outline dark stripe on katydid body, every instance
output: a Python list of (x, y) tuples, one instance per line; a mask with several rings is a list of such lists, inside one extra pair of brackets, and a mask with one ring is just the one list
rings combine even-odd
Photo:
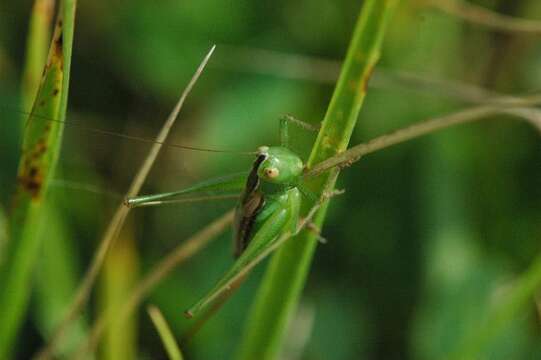
[(262, 153), (258, 155), (247, 178), (246, 184), (238, 204), (235, 211), (234, 226), (234, 244), (235, 242), (234, 256), (239, 257), (247, 247), (251, 239), (253, 226), (257, 215), (264, 205), (265, 201), (264, 194), (259, 190), (260, 182), (258, 171), (259, 167), (263, 161), (267, 158), (267, 154)]

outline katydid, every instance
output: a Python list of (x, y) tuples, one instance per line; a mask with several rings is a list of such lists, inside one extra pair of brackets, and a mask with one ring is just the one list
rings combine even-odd
[(234, 254), (237, 259), (232, 268), (210, 293), (185, 313), (190, 317), (214, 300), (213, 296), (223, 283), (228, 280), (264, 249), (286, 232), (294, 233), (297, 229), (302, 195), (315, 203), (318, 199), (302, 185), (304, 164), (301, 158), (289, 148), (289, 122), (306, 129), (317, 131), (316, 127), (286, 115), (280, 122), (280, 146), (262, 146), (257, 150), (255, 160), (249, 172), (209, 180), (179, 191), (152, 195), (145, 195), (127, 199), (125, 204), (131, 207), (157, 205), (178, 200), (182, 201), (186, 195), (197, 193), (211, 193), (210, 198), (229, 196), (235, 191), (242, 191), (235, 211), (235, 218), (233, 226)]

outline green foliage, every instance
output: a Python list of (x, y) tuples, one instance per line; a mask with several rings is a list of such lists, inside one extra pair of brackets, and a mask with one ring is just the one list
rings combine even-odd
[[(122, 200), (115, 193), (125, 193), (149, 145), (90, 132), (83, 128), (96, 128), (153, 139), (177, 94), (212, 43), (219, 46), (186, 104), (169, 141), (191, 146), (252, 152), (260, 145), (278, 145), (278, 118), (285, 113), (317, 125), (324, 118), (338, 73), (361, 6), (377, 2), (310, 0), (266, 2), (168, 2), (158, 6), (138, 0), (118, 3), (79, 2), (73, 80), (70, 86), (70, 108), (59, 163), (54, 197), (43, 197), (45, 230), (27, 246), (12, 237), (22, 230), (38, 231), (38, 226), (11, 227), (22, 207), (10, 200), (17, 185), (18, 137), (27, 119), (12, 110), (29, 111), (40, 80), (50, 33), (45, 12), (31, 16), (31, 2), (4, 2), (0, 4), (0, 208), (5, 210), (5, 222), (0, 213), (1, 328), (11, 327), (10, 336), (1, 335), (2, 348), (9, 343), (14, 358), (30, 358), (50, 337), (69, 304), (115, 206)], [(336, 187), (347, 191), (331, 201), (321, 233), (328, 242), (311, 255), (316, 243), (292, 238), (280, 255), (284, 262), (273, 259), (271, 265), (286, 281), (282, 287), (296, 288), (295, 301), (260, 308), (270, 320), (290, 319), (288, 327), (277, 327), (276, 334), (285, 338), (279, 356), (293, 359), (412, 358), (419, 359), (464, 358), (508, 359), (541, 357), (535, 294), (539, 289), (540, 157), (538, 132), (495, 111), (487, 111), (485, 121), (448, 130), (371, 154), (341, 172)], [(499, 94), (526, 94), (540, 87), (541, 51), (537, 34), (524, 32), (524, 26), (539, 27), (541, 4), (538, 0), (466, 2), (485, 16), (480, 27), (472, 16), (448, 13), (441, 4), (456, 4), (456, 0), (441, 0), (426, 2), (400, 2), (385, 35), (382, 52), (350, 141), (353, 146), (423, 120), (444, 116)], [(104, 336), (99, 349), (137, 349), (137, 356), (154, 358), (164, 355), (164, 347), (140, 305), (150, 301), (162, 310), (185, 355), (195, 359), (232, 358), (243, 344), (243, 324), (253, 319), (248, 310), (263, 281), (270, 293), (268, 302), (292, 297), (267, 281), (263, 266), (256, 267), (226, 304), (205, 323), (183, 318), (182, 311), (192, 304), (233, 264), (229, 233), (202, 248), (183, 241), (236, 204), (230, 200), (208, 203), (189, 203), (134, 210), (134, 246), (140, 257), (141, 278), (151, 280), (133, 310), (122, 307), (142, 321), (129, 320), (125, 338)], [(248, 170), (254, 157), (203, 153), (164, 148), (141, 193), (171, 192), (212, 177)], [(54, 356), (71, 357), (101, 314), (90, 300), (82, 316), (71, 325)], [(316, 137), (296, 130), (292, 134), (292, 145), (306, 161)], [(168, 266), (166, 279), (154, 267), (185, 245), (188, 250), (181, 267)], [(64, 16), (64, 52), (71, 52), (71, 21)], [(130, 277), (115, 278), (117, 288), (133, 295)], [(274, 328), (267, 332), (245, 330), (264, 343), (273, 339)], [(46, 110), (61, 120), (65, 100)], [(19, 305), (7, 305), (8, 287), (16, 290)], [(63, 83), (67, 85), (71, 55), (65, 54)], [(15, 261), (15, 245), (25, 257)], [(30, 74), (27, 88), (20, 77)], [(291, 269), (304, 271), (301, 279)], [(132, 330), (140, 334), (135, 345)], [(520, 23), (523, 30), (508, 27)]]
[(0, 316), (3, 320), (0, 327), (0, 357), (7, 357), (10, 352), (30, 297), (32, 271), (39, 252), (40, 241), (39, 231), (43, 229), (43, 205), (59, 154), (63, 127), (61, 123), (47, 121), (47, 119), (64, 119), (67, 106), (67, 97), (71, 56), (71, 43), (73, 30), (74, 14), (73, 4), (68, 1), (63, 6), (64, 12), (57, 22), (51, 42), (47, 63), (31, 112), (26, 122), (17, 178), (17, 188), (13, 200), (13, 208), (10, 218), (10, 241), (7, 247), (6, 258), (0, 269), (0, 278), (5, 287), (0, 302)]

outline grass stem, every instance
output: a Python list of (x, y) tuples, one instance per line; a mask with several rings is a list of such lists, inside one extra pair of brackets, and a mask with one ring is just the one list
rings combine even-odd
[[(397, 0), (367, 0), (363, 4), (339, 78), (317, 139), (307, 165), (312, 166), (345, 150), (357, 120), (366, 92), (369, 79), (379, 58), (385, 30), (396, 5)], [(273, 359), (278, 356), (288, 323), (296, 307), (310, 267), (317, 240), (312, 232), (303, 231), (281, 248), (273, 257), (265, 275), (249, 317), (238, 355), (238, 359)], [(305, 184), (313, 193), (321, 195), (332, 191), (339, 171), (333, 170)], [(315, 223), (320, 229), (324, 218), (327, 201), (315, 216)], [(309, 204), (303, 204), (303, 212), (305, 216), (309, 208)]]
[[(89, 267), (64, 317), (60, 322), (48, 344), (38, 352), (36, 359), (50, 359), (54, 349), (73, 320), (78, 316), (88, 299), (93, 286), (105, 259), (106, 255), (116, 239), (129, 212), (130, 208), (121, 203), (118, 207), (100, 242)], [(215, 49), (214, 45), (207, 54), (199, 66), (181, 95), (173, 110), (164, 124), (144, 162), (134, 178), (126, 195), (126, 198), (136, 196), (139, 192), (167, 137), (178, 116), (181, 109), (188, 95), (197, 81)]]

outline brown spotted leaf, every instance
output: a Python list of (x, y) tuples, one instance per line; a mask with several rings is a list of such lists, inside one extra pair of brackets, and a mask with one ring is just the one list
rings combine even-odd
[(0, 352), (0, 358), (9, 358), (9, 354), (26, 309), (30, 292), (33, 265), (36, 261), (40, 244), (38, 233), (41, 223), (45, 195), (59, 154), (62, 130), (62, 123), (45, 119), (63, 119), (65, 108), (61, 103), (67, 99), (63, 92), (67, 82), (64, 78), (64, 60), (63, 27), (61, 17), (58, 18), (49, 50), (48, 58), (37, 94), (31, 112), (24, 126), (23, 141), (18, 171), (16, 192), (13, 199), (10, 217), (10, 234), (5, 253), (0, 255), (0, 280), (3, 290), (0, 296)]

